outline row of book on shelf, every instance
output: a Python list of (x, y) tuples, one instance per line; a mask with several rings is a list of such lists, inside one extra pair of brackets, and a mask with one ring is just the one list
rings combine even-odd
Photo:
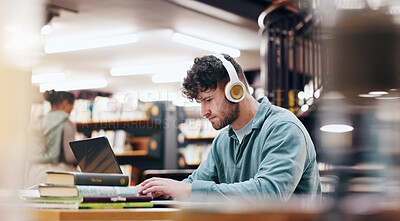
[(186, 119), (184, 123), (180, 123), (178, 126), (180, 131), (181, 131), (185, 138), (204, 138), (215, 137), (221, 132), (219, 131), (214, 129), (207, 119)]
[(24, 205), (30, 208), (47, 208), (62, 209), (92, 209), (115, 208), (142, 208), (153, 207), (152, 197), (148, 196), (139, 196), (135, 186), (128, 186), (129, 182), (129, 176), (124, 174), (91, 173), (79, 172), (47, 172), (46, 182), (38, 185), (39, 196), (23, 196)]
[[(147, 150), (147, 143), (151, 136), (143, 136), (137, 137), (123, 130), (104, 130), (102, 129), (98, 130), (93, 130), (90, 137), (91, 138), (106, 136), (111, 146), (114, 153), (116, 154), (120, 154), (131, 151), (136, 150)], [(75, 140), (87, 139), (87, 137), (82, 133), (76, 133)]]
[[(119, 101), (119, 99), (112, 97), (113, 98), (97, 96), (93, 101), (85, 99), (77, 99), (74, 104), (74, 108), (71, 113), (70, 119), (74, 122), (99, 122), (114, 121), (123, 120), (121, 121), (130, 120), (140, 120), (147, 119), (149, 107), (151, 106), (151, 103), (141, 102), (129, 96), (125, 97), (124, 102)], [(38, 103), (32, 104), (31, 111), (31, 117), (34, 118), (41, 116), (44, 116), (50, 111), (51, 107), (50, 103), (46, 101), (42, 103)]]
[(184, 157), (186, 164), (191, 165), (198, 165), (207, 158), (207, 156), (211, 148), (211, 143), (203, 143), (201, 144), (189, 144), (184, 147), (179, 148), (179, 153)]

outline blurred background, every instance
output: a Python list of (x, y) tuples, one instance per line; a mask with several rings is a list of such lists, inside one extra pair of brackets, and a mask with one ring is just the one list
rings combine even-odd
[[(183, 178), (200, 164), (207, 154), (213, 138), (219, 133), (200, 117), (200, 106), (182, 97), (180, 90), (182, 81), (194, 58), (205, 54), (226, 53), (234, 57), (243, 68), (255, 98), (267, 96), (273, 104), (289, 109), (304, 123), (315, 143), (322, 184), (323, 198), (332, 204), (325, 212), (331, 220), (343, 219), (342, 215), (356, 214), (363, 218), (389, 210), (398, 211), (400, 188), (400, 54), (400, 0), (232, 0), (228, 1), (190, 0), (71, 0), (67, 1), (55, 0), (30, 2), (2, 0), (1, 24), (1, 96), (3, 103), (1, 113), (1, 194), (8, 200), (22, 184), (22, 174), (27, 145), (25, 138), (29, 119), (47, 114), (51, 105), (43, 100), (42, 92), (50, 89), (71, 91), (77, 98), (70, 119), (77, 124), (78, 133), (76, 139), (100, 136), (107, 136), (120, 162), (131, 177), (131, 186), (153, 175), (177, 178)], [(16, 180), (7, 179), (11, 174), (21, 174)]]

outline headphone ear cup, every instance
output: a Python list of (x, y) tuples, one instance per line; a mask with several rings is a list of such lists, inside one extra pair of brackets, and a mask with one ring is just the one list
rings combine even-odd
[(237, 103), (243, 100), (244, 98), (245, 92), (244, 85), (242, 82), (238, 81), (234, 82), (231, 81), (227, 83), (225, 87), (225, 95), (228, 100), (232, 102)]

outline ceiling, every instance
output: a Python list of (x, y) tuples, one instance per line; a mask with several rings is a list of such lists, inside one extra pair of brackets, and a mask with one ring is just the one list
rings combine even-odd
[[(212, 54), (212, 52), (178, 43), (171, 40), (172, 33), (176, 32), (239, 49), (242, 53), (237, 59), (245, 71), (259, 70), (260, 64), (259, 48), (260, 44), (256, 19), (269, 3), (269, 1), (249, 1), (241, 0), (219, 1), (163, 0), (51, 0), (49, 3), (53, 12), (57, 11), (49, 23), (52, 28), (52, 33), (42, 36), (44, 45), (50, 42), (54, 42), (58, 44), (126, 34), (138, 34), (138, 41), (132, 44), (52, 54), (43, 54), (33, 69), (33, 75), (57, 72), (64, 72), (66, 76), (65, 81), (90, 80), (101, 78), (106, 79), (108, 83), (107, 87), (97, 90), (113, 93), (120, 91), (133, 90), (163, 89), (177, 91), (180, 87), (180, 82), (155, 84), (151, 80), (151, 75), (122, 76), (118, 77), (110, 76), (110, 69), (114, 67), (124, 67), (186, 61), (193, 61), (193, 58), (206, 54)], [(209, 5), (213, 2), (219, 4), (214, 6)]]

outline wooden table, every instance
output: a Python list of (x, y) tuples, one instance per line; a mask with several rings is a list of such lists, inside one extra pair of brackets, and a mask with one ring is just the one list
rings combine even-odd
[(136, 209), (91, 209), (69, 210), (42, 209), (34, 209), (30, 210), (28, 216), (30, 221), (57, 221), (80, 220), (177, 220), (176, 216), (180, 210), (173, 208), (140, 208)]

